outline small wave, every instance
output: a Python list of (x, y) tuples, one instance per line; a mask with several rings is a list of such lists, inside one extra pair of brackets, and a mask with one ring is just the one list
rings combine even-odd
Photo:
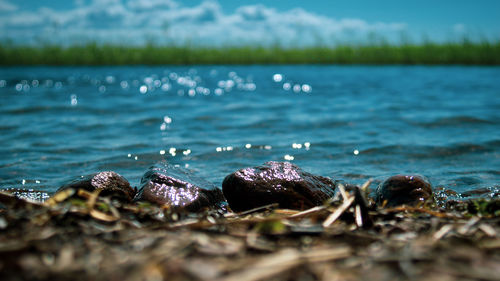
[(29, 114), (44, 113), (53, 113), (59, 115), (63, 113), (87, 113), (101, 115), (111, 115), (115, 114), (115, 111), (107, 109), (102, 109), (86, 106), (80, 106), (72, 107), (68, 101), (67, 105), (39, 105), (29, 106), (21, 108), (17, 108), (7, 109), (4, 111), (6, 114), (19, 115)]
[(57, 111), (62, 110), (67, 108), (63, 106), (31, 106), (33, 107), (29, 107), (17, 108), (4, 111), (8, 114), (22, 114), (37, 113), (47, 111)]
[(469, 170), (465, 171), (455, 171), (450, 174), (455, 175), (467, 175), (482, 174), (499, 175), (500, 175), (500, 171), (498, 170)]
[(200, 115), (202, 116), (197, 116), (193, 118), (194, 120), (199, 121), (204, 121), (204, 122), (220, 120), (221, 118), (217, 116), (213, 115)]
[(485, 145), (496, 148), (500, 147), (500, 139), (498, 140), (493, 140), (485, 142)]
[(430, 122), (418, 122), (414, 125), (420, 126), (426, 128), (432, 128), (446, 126), (469, 125), (478, 125), (483, 124), (485, 125), (496, 124), (496, 122), (471, 116), (455, 116), (449, 117), (439, 118)]
[(468, 177), (460, 177), (455, 179), (455, 181), (458, 185), (471, 186), (477, 185), (478, 184), (482, 181), (475, 177), (470, 177), (470, 176)]
[(460, 155), (471, 153), (482, 153), (495, 151), (487, 145), (481, 144), (459, 143), (461, 144), (454, 144), (447, 146), (432, 146), (410, 145), (390, 145), (366, 149), (359, 152), (363, 155), (368, 154), (374, 155), (379, 154), (394, 154), (405, 155), (416, 158), (429, 158), (444, 157)]
[(1, 125), (0, 125), (0, 131), (6, 131), (13, 130), (18, 128), (18, 126)]
[(495, 185), (490, 187), (474, 189), (465, 191), (465, 192), (460, 193), (460, 197), (464, 199), (469, 198), (498, 198), (499, 195), (500, 197), (500, 187), (499, 185)]
[(327, 121), (315, 122), (309, 122), (293, 123), (289, 126), (294, 129), (309, 129), (313, 128), (320, 129), (330, 129), (348, 126), (352, 125), (352, 121), (338, 120), (325, 120)]

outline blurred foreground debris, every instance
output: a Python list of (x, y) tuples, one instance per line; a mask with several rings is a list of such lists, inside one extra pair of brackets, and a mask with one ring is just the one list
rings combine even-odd
[(66, 189), (56, 194), (44, 203), (29, 202), (0, 191), (0, 280), (269, 280), (500, 280), (500, 216), (498, 199), (455, 202), (443, 209), (428, 205), (379, 209), (366, 197), (367, 187), (342, 187), (339, 193), (323, 205), (303, 211), (279, 209), (277, 203), (239, 213), (207, 211), (196, 213), (180, 213), (176, 210), (144, 203), (130, 204), (99, 195), (99, 191)]

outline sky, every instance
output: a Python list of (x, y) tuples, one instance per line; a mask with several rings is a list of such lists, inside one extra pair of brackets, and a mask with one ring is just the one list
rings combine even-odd
[(429, 40), (438, 42), (459, 40), (465, 36), (477, 40), (486, 39), (496, 41), (500, 40), (500, 0), (477, 0), (473, 1), (455, 0), (397, 0), (340, 0), (318, 1), (280, 0), (183, 0), (0, 0), (0, 40), (23, 44), (55, 43), (65, 45), (86, 43), (91, 41), (118, 44), (141, 45), (146, 43), (208, 45), (216, 46), (250, 44), (267, 45), (278, 44), (288, 46), (333, 45), (341, 43), (359, 43), (384, 40), (395, 43), (407, 40), (414, 42)]

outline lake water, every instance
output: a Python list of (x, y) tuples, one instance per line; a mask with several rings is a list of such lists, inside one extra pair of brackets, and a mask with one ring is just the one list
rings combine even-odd
[(481, 188), (491, 195), (500, 191), (500, 67), (348, 66), (233, 66), (145, 67), (26, 67), (0, 68), (0, 188), (34, 189), (52, 193), (64, 182), (77, 176), (107, 170), (117, 171), (137, 186), (142, 175), (153, 163), (163, 160), (185, 167), (219, 186), (226, 175), (238, 169), (261, 164), (269, 160), (290, 161), (310, 172), (358, 184), (372, 178), (376, 183), (391, 175), (402, 173), (417, 173), (427, 176), (434, 186), (442, 186), (460, 193)]

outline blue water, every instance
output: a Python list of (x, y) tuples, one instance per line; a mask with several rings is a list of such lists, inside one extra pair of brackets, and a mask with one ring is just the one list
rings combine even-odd
[(269, 160), (290, 161), (313, 173), (359, 184), (372, 177), (376, 183), (391, 175), (401, 173), (417, 173), (427, 176), (434, 185), (449, 188), (459, 192), (483, 188), (493, 191), (500, 190), (500, 67), (346, 66), (212, 66), (166, 67), (20, 67), (0, 69), (0, 189), (15, 188), (53, 192), (64, 182), (77, 176), (105, 170), (113, 170), (123, 175), (136, 187), (145, 169), (161, 159), (185, 167), (219, 186), (227, 174), (244, 167), (261, 164)]

